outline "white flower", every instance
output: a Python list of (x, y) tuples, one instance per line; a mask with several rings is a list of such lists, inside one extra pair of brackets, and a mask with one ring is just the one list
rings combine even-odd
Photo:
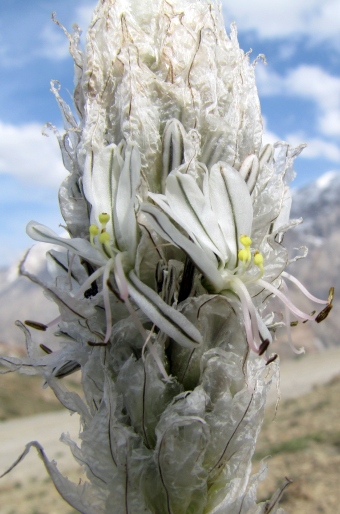
[[(150, 193), (149, 197), (179, 226), (186, 232), (181, 232), (157, 208), (145, 203), (141, 210), (158, 234), (184, 251), (203, 275), (205, 288), (210, 292), (225, 295), (236, 294), (242, 306), (245, 328), (249, 345), (255, 353), (264, 354), (272, 340), (270, 333), (255, 307), (252, 298), (258, 296), (263, 289), (283, 301), (285, 309), (285, 320), (290, 341), (290, 324), (289, 311), (302, 320), (320, 320), (325, 318), (331, 308), (332, 296), (326, 301), (315, 298), (292, 276), (281, 269), (275, 280), (284, 277), (298, 285), (308, 298), (327, 307), (318, 315), (305, 313), (298, 309), (280, 289), (272, 283), (272, 270), (266, 271), (266, 263), (262, 251), (266, 252), (269, 237), (278, 234), (289, 221), (290, 204), (287, 200), (287, 190), (283, 189), (278, 214), (275, 210), (275, 196), (271, 201), (272, 205), (269, 209), (273, 216), (262, 226), (261, 245), (257, 249), (252, 247), (252, 230), (254, 213), (253, 201), (260, 203), (264, 192), (251, 194), (256, 187), (256, 180), (261, 181), (261, 163), (255, 154), (247, 157), (238, 171), (226, 162), (221, 161), (215, 164), (208, 170), (203, 163), (190, 163), (191, 169), (186, 163), (172, 170), (165, 182), (165, 195)], [(268, 256), (269, 264), (278, 257), (277, 252), (273, 251)], [(204, 169), (203, 176), (193, 173), (195, 168)], [(178, 148), (173, 143), (175, 155)]]
[[(107, 344), (111, 336), (113, 323), (111, 314), (110, 295), (114, 287), (110, 282), (110, 273), (113, 272), (118, 293), (148, 343), (149, 336), (142, 326), (129, 300), (130, 296), (155, 325), (180, 344), (193, 348), (202, 342), (200, 333), (181, 313), (168, 305), (149, 287), (141, 282), (135, 272), (135, 268), (139, 238), (135, 212), (138, 188), (140, 181), (140, 161), (138, 149), (133, 145), (117, 145), (112, 144), (91, 150), (86, 159), (83, 180), (84, 193), (91, 206), (89, 233), (90, 241), (79, 238), (67, 239), (59, 237), (46, 227), (35, 222), (30, 222), (27, 227), (27, 233), (35, 240), (61, 245), (73, 254), (81, 257), (97, 268), (81, 285), (75, 293), (75, 297), (81, 301), (85, 292), (102, 276), (102, 293), (106, 317), (106, 334), (103, 342)], [(168, 377), (151, 343), (148, 345), (159, 365), (163, 375)]]

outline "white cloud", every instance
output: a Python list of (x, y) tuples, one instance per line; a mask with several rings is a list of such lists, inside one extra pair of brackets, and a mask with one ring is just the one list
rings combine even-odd
[(286, 41), (278, 47), (278, 56), (280, 60), (287, 60), (291, 58), (297, 51), (297, 46), (294, 42), (290, 42), (289, 40)]
[(327, 40), (338, 49), (340, 47), (338, 35), (340, 31), (339, 0), (252, 0), (222, 0), (225, 16), (227, 23), (235, 19), (238, 24), (239, 30), (254, 30), (260, 37), (274, 39), (288, 37), (307, 36), (310, 41), (316, 42)]
[(340, 147), (333, 143), (320, 138), (312, 138), (306, 137), (306, 135), (302, 133), (297, 133), (293, 134), (287, 134), (286, 139), (292, 146), (297, 146), (303, 142), (307, 142), (307, 146), (302, 152), (301, 156), (308, 159), (321, 158), (329, 160), (335, 162), (340, 162)]
[(340, 77), (333, 76), (329, 74), (321, 68), (317, 66), (302, 65), (290, 71), (286, 77), (284, 87), (288, 88), (288, 92), (292, 92), (297, 96), (314, 100), (322, 110), (334, 109), (340, 106)]
[(88, 26), (89, 26), (93, 13), (96, 6), (97, 2), (93, 2), (89, 4), (88, 3), (77, 7), (76, 12), (76, 17), (75, 15), (77, 25), (84, 31), (86, 31)]
[(303, 132), (299, 132), (287, 134), (283, 137), (280, 137), (275, 133), (268, 129), (267, 117), (263, 117), (264, 130), (263, 141), (264, 144), (269, 143), (274, 143), (283, 139), (288, 142), (291, 146), (296, 147), (304, 143), (308, 144), (301, 154), (301, 157), (306, 159), (323, 158), (335, 162), (340, 162), (340, 147), (334, 143), (321, 138), (311, 138)]
[(41, 125), (34, 123), (26, 124), (19, 126), (7, 124), (0, 122), (0, 173), (4, 173), (12, 175), (33, 185), (54, 187), (58, 185), (67, 174), (67, 172), (63, 166), (58, 144), (53, 134), (49, 137), (43, 137)]
[(273, 144), (278, 141), (282, 140), (282, 137), (277, 136), (277, 134), (272, 131), (268, 129), (268, 122), (267, 118), (264, 116), (262, 117), (264, 130), (263, 131), (263, 139), (262, 137), (263, 144), (265, 144), (269, 143)]
[(256, 71), (257, 77), (257, 83), (260, 94), (264, 96), (277, 95), (293, 96), (312, 101), (316, 104), (318, 114), (317, 123), (317, 129), (323, 134), (329, 136), (336, 136), (340, 135), (340, 78), (329, 74), (320, 67), (303, 65), (291, 70), (284, 77), (261, 65), (257, 67)]
[[(61, 27), (51, 21), (49, 21), (43, 28), (40, 35), (42, 45), (39, 51), (39, 54), (53, 60), (62, 60), (69, 57), (69, 42)], [(72, 19), (66, 20), (62, 16), (62, 19), (58, 20), (63, 25), (71, 32), (71, 28), (67, 26), (75, 23), (79, 26), (83, 33), (85, 35), (91, 20), (96, 3), (97, 2), (90, 2), (86, 1), (82, 4), (78, 5), (73, 14)]]
[(331, 76), (319, 67), (301, 66), (289, 74), (286, 78), (286, 87), (299, 97), (311, 99), (316, 103), (318, 110), (318, 128), (321, 133), (330, 136), (340, 136), (340, 77)]
[(51, 22), (44, 26), (40, 35), (41, 41), (41, 45), (39, 49), (38, 54), (53, 60), (62, 60), (69, 57), (69, 43), (67, 38), (64, 33), (61, 29)]
[(335, 109), (326, 111), (320, 119), (320, 128), (323, 133), (327, 135), (340, 135), (340, 108)]
[(258, 63), (255, 69), (256, 75), (256, 82), (260, 95), (267, 96), (282, 94), (284, 87), (283, 83), (285, 79), (277, 73), (271, 70), (268, 66), (261, 63)]

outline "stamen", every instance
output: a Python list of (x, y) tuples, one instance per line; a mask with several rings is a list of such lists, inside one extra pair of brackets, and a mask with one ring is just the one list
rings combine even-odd
[(49, 322), (50, 323), (45, 324), (38, 322), (37, 322), (30, 320), (26, 320), (24, 321), (25, 325), (40, 331), (45, 331), (52, 326), (58, 323), (63, 320), (62, 319), (61, 316), (58, 316), (58, 317)]
[(111, 238), (109, 233), (105, 231), (102, 231), (98, 237), (98, 239), (99, 243), (103, 245), (105, 251), (109, 258), (113, 258), (114, 256), (114, 254), (111, 248), (110, 244), (110, 240)]
[(245, 249), (240, 249), (238, 253), (238, 257), (240, 261), (245, 262), (249, 260), (249, 252)]
[(327, 300), (329, 304), (332, 304), (334, 297), (334, 291), (335, 293), (334, 287), (331, 287), (329, 291), (329, 293), (328, 300)]
[[(292, 275), (284, 271), (283, 271), (281, 275), (297, 285), (300, 290), (304, 293), (306, 297), (313, 301), (313, 302), (323, 304), (328, 304), (332, 302), (328, 299), (327, 301), (323, 300), (322, 300), (314, 296), (305, 288), (301, 282)], [(334, 287), (333, 289), (333, 294), (334, 292)]]
[(107, 286), (107, 282), (109, 278), (110, 273), (114, 265), (114, 258), (110, 258), (105, 266), (103, 276), (103, 296), (104, 306), (106, 318), (106, 333), (104, 341), (105, 345), (109, 341), (112, 331), (112, 316), (109, 295), (109, 289)]
[[(286, 330), (287, 335), (288, 343), (292, 351), (296, 354), (301, 354), (305, 353), (305, 351), (304, 347), (299, 348), (301, 349), (296, 349), (294, 345), (291, 332), (291, 328), (290, 315), (289, 309), (285, 304), (284, 307), (284, 313), (283, 313)], [(288, 290), (287, 286), (284, 281), (282, 281), (282, 287), (287, 294)]]
[(260, 252), (256, 251), (254, 255), (253, 261), (255, 265), (259, 268), (260, 272), (258, 275), (249, 280), (247, 280), (248, 283), (255, 282), (262, 278), (264, 273), (264, 264), (263, 266), (264, 260), (263, 256)]
[(48, 327), (48, 326), (42, 323), (33, 321), (31, 320), (26, 320), (24, 321), (25, 325), (26, 325), (37, 330), (42, 331), (46, 331)]
[(96, 225), (92, 224), (89, 228), (90, 238), (90, 242), (93, 247), (95, 247), (94, 238), (94, 237), (98, 235), (99, 231), (98, 227)]
[(49, 328), (53, 326), (62, 321), (62, 317), (61, 315), (59, 316), (48, 323), (46, 324), (47, 328)]
[(259, 285), (270, 292), (274, 295), (278, 297), (289, 309), (292, 312), (297, 316), (302, 319), (304, 319), (314, 321), (315, 319), (314, 317), (306, 313), (305, 313), (296, 307), (295, 306), (281, 291), (271, 284), (267, 282), (262, 279), (260, 279), (257, 281)]
[(270, 344), (270, 343), (269, 339), (265, 339), (261, 344), (259, 348), (259, 353), (258, 351), (259, 356), (263, 355), (266, 351)]
[(110, 215), (106, 213), (101, 213), (98, 217), (99, 221), (102, 225), (102, 230), (105, 230), (106, 228), (106, 226), (110, 219)]
[(241, 244), (246, 248), (239, 250), (238, 255), (239, 260), (240, 260), (245, 264), (249, 263), (251, 259), (251, 254), (250, 247), (252, 243), (252, 241), (250, 237), (246, 235), (242, 235), (241, 234), (240, 239)]
[(250, 247), (252, 243), (252, 241), (250, 237), (246, 235), (242, 235), (241, 234), (240, 239), (241, 244), (245, 246), (246, 247)]
[(104, 273), (105, 267), (106, 266), (101, 266), (103, 267), (98, 268), (95, 272), (90, 275), (78, 290), (75, 295), (75, 299), (80, 297), (91, 287), (92, 283)]
[(266, 365), (266, 366), (273, 362), (278, 358), (278, 354), (275, 354), (267, 360)]
[(332, 304), (328, 304), (316, 317), (315, 320), (318, 324), (319, 323), (325, 320), (330, 312), (332, 310), (333, 306)]
[(257, 251), (256, 251), (254, 255), (254, 264), (259, 267), (259, 268), (261, 272), (261, 276), (263, 275), (264, 269), (263, 262), (264, 264), (264, 259), (262, 254)]
[(260, 339), (256, 313), (255, 308), (246, 287), (241, 280), (236, 277), (233, 277), (231, 284), (236, 294), (239, 296), (243, 313), (248, 343), (250, 347), (255, 353), (259, 353), (259, 348), (262, 343)]
[(47, 354), (49, 354), (53, 353), (52, 350), (43, 344), (41, 344), (39, 345), (42, 350)]

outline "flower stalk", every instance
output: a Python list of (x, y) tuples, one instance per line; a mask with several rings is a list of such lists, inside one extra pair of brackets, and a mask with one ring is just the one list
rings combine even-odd
[[(26, 359), (7, 358), (0, 361), (8, 370), (40, 374), (67, 410), (80, 414), (80, 447), (65, 434), (61, 437), (86, 473), (87, 481), (77, 485), (65, 479), (37, 442), (29, 443), (16, 465), (34, 445), (37, 449), (61, 496), (80, 513), (158, 514), (283, 513), (277, 504), (285, 484), (268, 502), (257, 503), (256, 488), (266, 471), (251, 476), (251, 461), (263, 417), (268, 388), (279, 367), (270, 347), (278, 324), (285, 325), (290, 337), (290, 313), (303, 320), (321, 321), (332, 308), (333, 291), (325, 301), (314, 297), (285, 269), (290, 260), (282, 242), (286, 231), (301, 221), (288, 219), (291, 200), (288, 184), (293, 172), (293, 162), (304, 146), (293, 149), (285, 142), (262, 145), (262, 123), (253, 65), (238, 45), (235, 25), (227, 35), (218, 0), (163, 0), (139, 2), (132, 0), (99, 0), (89, 29), (85, 52), (80, 49), (78, 27), (68, 37), (76, 71), (74, 98), (75, 115), (60, 95), (60, 87), (53, 81), (51, 87), (63, 114), (65, 134), (57, 135), (68, 176), (59, 189), (59, 203), (69, 236), (63, 238), (38, 222), (30, 221), (26, 231), (34, 240), (59, 246), (46, 253), (51, 272), (48, 283), (32, 275), (22, 262), (21, 273), (41, 284), (60, 309), (58, 319), (17, 323), (25, 335), (28, 354)], [(290, 301), (284, 279), (294, 283), (312, 301), (325, 306), (319, 314), (306, 314)], [(47, 344), (35, 349), (28, 328), (43, 330), (55, 326), (60, 348), (52, 352)], [(59, 385), (64, 376), (80, 370), (83, 397)], [(272, 297), (280, 299), (283, 313), (272, 310)]]

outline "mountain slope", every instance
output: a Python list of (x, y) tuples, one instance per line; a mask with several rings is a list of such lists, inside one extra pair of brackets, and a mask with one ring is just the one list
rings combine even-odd
[[(293, 330), (293, 336), (298, 346), (304, 345), (308, 347), (325, 347), (340, 344), (340, 303), (337, 298), (337, 292), (340, 288), (340, 172), (329, 172), (310, 185), (293, 192), (292, 218), (303, 218), (303, 223), (287, 233), (285, 237), (285, 245), (290, 249), (292, 256), (298, 252), (293, 249), (303, 246), (308, 246), (308, 256), (289, 266), (288, 271), (295, 276), (317, 297), (326, 299), (331, 286), (335, 286), (335, 297), (333, 309), (326, 321), (320, 324), (307, 322)], [(317, 306), (311, 304), (293, 285), (289, 285), (294, 302), (308, 310)]]
[[(23, 321), (27, 319), (47, 323), (58, 316), (58, 310), (55, 304), (45, 298), (41, 288), (27, 278), (18, 276), (18, 264), (14, 264), (9, 268), (0, 271), (0, 345), (1, 353), (8, 353), (7, 345), (14, 346), (17, 353), (24, 352), (24, 337), (20, 330), (14, 325), (16, 320)], [(47, 272), (45, 262), (45, 255), (47, 250), (52, 246), (43, 243), (35, 245), (28, 256), (26, 265), (30, 272), (38, 276), (42, 279), (47, 276)], [(47, 333), (35, 331), (34, 338), (37, 342), (42, 343), (47, 341)]]

